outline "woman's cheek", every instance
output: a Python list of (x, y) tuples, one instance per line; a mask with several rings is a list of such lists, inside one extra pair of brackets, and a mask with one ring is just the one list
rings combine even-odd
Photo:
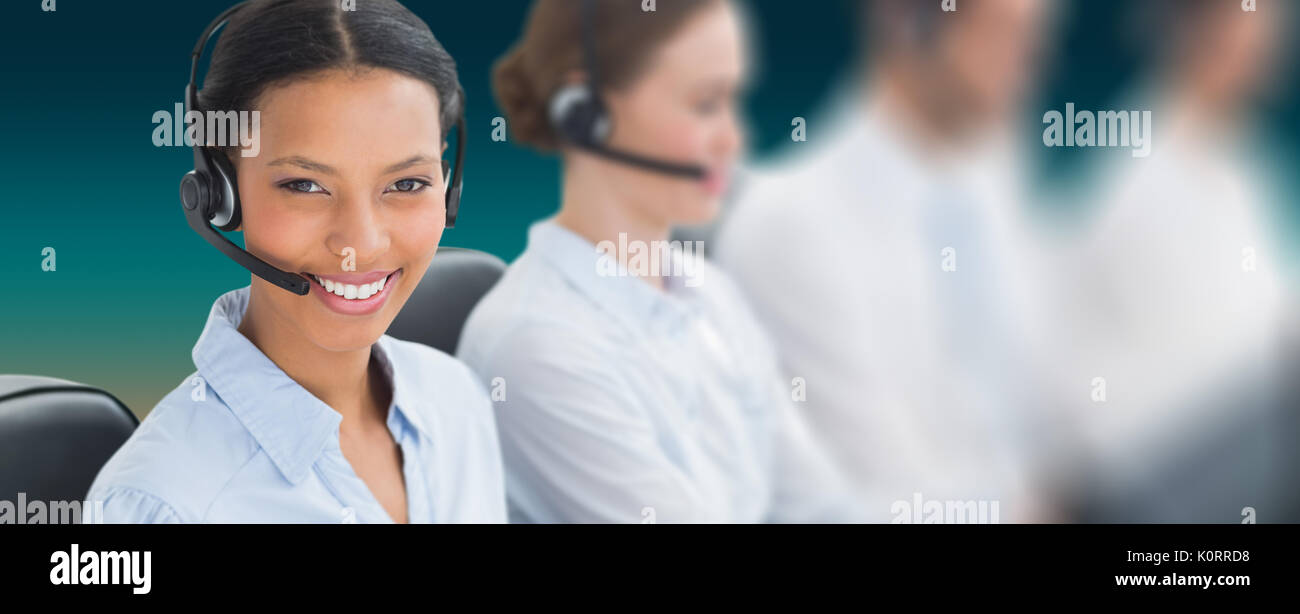
[(245, 241), (249, 249), (282, 268), (289, 265), (297, 256), (306, 252), (305, 246), (311, 242), (313, 231), (309, 221), (300, 213), (296, 213), (266, 198), (251, 206), (243, 206), (243, 221)]
[(710, 125), (692, 114), (682, 118), (671, 128), (663, 132), (669, 140), (667, 144), (675, 159), (690, 163), (704, 163), (708, 155), (708, 143), (711, 132)]
[(409, 257), (418, 257), (422, 259), (433, 254), (439, 243), (445, 228), (445, 208), (438, 202), (431, 202), (426, 206), (422, 206), (415, 210), (412, 215), (398, 217), (396, 226), (391, 229), (392, 237), (402, 239), (393, 243), (403, 245)]

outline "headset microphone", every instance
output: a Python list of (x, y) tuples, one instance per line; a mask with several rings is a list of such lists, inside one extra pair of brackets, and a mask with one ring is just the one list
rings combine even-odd
[(563, 140), (584, 151), (607, 159), (660, 173), (695, 179), (704, 179), (708, 170), (699, 165), (662, 160), (613, 148), (606, 144), (612, 122), (601, 96), (595, 40), (595, 0), (583, 0), (582, 7), (582, 45), (587, 79), (586, 83), (571, 84), (563, 87), (553, 95), (548, 110), (551, 123)]
[[(236, 245), (218, 231), (233, 231), (241, 225), (241, 209), (234, 167), (224, 153), (197, 142), (193, 145), (194, 169), (186, 174), (180, 182), (180, 196), (188, 224), (204, 239), (250, 272), (279, 287), (299, 295), (308, 295), (311, 282), (301, 275), (279, 269)], [(442, 162), (445, 183), (446, 228), (454, 227), (463, 188), (463, 162), (466, 143), (464, 121), (462, 117), (457, 121), (455, 164), (451, 175), (447, 178), (447, 161)], [(202, 33), (192, 53), (190, 79), (185, 91), (185, 103), (189, 111), (198, 110), (197, 68), (203, 51), (215, 31), (227, 22), (232, 15), (248, 3), (240, 2), (217, 17)], [(456, 93), (463, 100), (463, 90)]]

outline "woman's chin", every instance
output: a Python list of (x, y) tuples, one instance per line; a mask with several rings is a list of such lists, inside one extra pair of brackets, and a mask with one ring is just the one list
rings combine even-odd
[(711, 223), (717, 216), (721, 207), (721, 199), (714, 197), (698, 197), (682, 203), (686, 206), (680, 207), (676, 212), (674, 225), (697, 225)]
[(386, 329), (381, 329), (377, 327), (358, 327), (354, 325), (349, 328), (328, 327), (328, 326), (313, 327), (312, 338), (316, 345), (328, 351), (335, 352), (346, 352), (362, 350), (371, 347), (384, 333)]

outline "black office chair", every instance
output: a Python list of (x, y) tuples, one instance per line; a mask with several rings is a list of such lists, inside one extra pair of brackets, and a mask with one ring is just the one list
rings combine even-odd
[(126, 441), (138, 424), (137, 418), (117, 399), (103, 390), (64, 380), (40, 376), (0, 375), (0, 499), (18, 504), (20, 492), (27, 501), (83, 501), (97, 473), (114, 452)]
[(474, 306), (499, 280), (507, 266), (502, 260), (490, 254), (475, 250), (459, 248), (440, 248), (433, 259), (422, 280), (388, 330), (390, 336), (431, 346), (448, 354), (455, 353), (462, 327)]

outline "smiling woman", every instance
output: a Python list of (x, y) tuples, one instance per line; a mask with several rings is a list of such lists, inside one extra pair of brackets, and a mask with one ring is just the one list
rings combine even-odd
[[(449, 127), (462, 125), (462, 97), (454, 62), (422, 21), (394, 0), (371, 0), (346, 13), (332, 0), (253, 0), (234, 9), (214, 51), (204, 88), (188, 97), (201, 110), (252, 110), (261, 114), (257, 156), (231, 148), (196, 149), (196, 171), (184, 180), (182, 194), (191, 227), (255, 273), (250, 286), (219, 297), (192, 354), (198, 371), (163, 400), (98, 475), (88, 498), (103, 501), (106, 522), (497, 522), (505, 520), (503, 483), (491, 403), (462, 363), (429, 347), (392, 339), (384, 334), (423, 276), (454, 213), (458, 189), (441, 160)], [(224, 239), (211, 226), (243, 231), (247, 254)], [(203, 37), (220, 27), (224, 14)]]

